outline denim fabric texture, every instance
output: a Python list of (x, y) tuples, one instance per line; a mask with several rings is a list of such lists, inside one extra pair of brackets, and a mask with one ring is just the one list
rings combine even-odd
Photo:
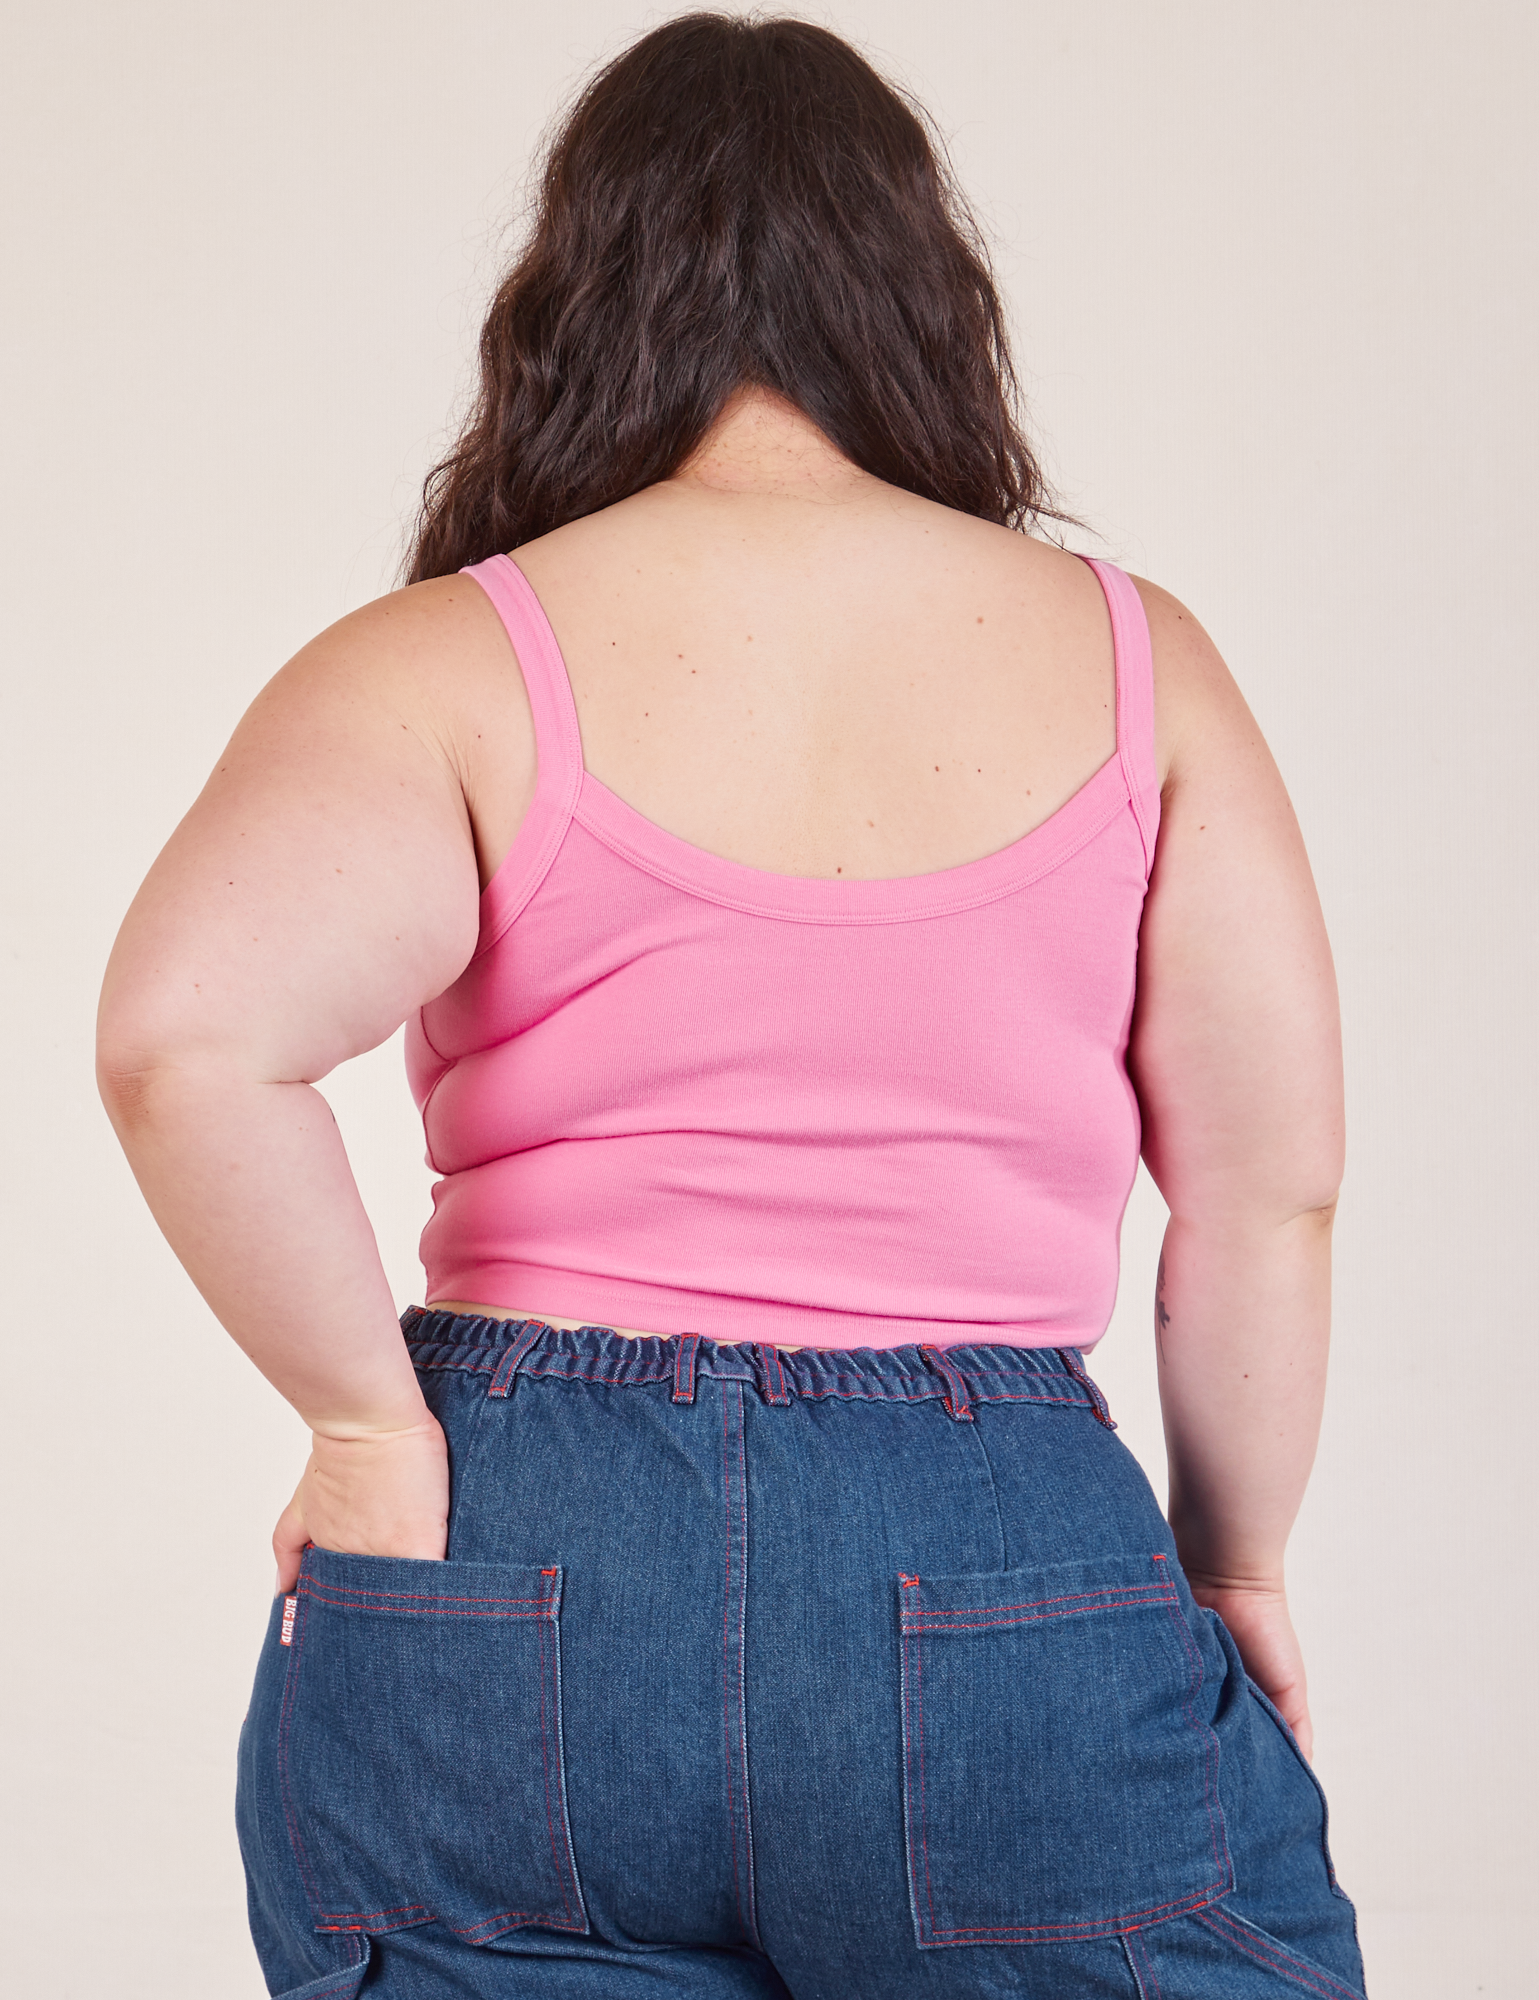
[(238, 1816), (255, 1940), (271, 1994), (290, 2000), (504, 2000), (504, 1996), (787, 1996), (808, 2000), (1016, 1994), (1035, 2000), (1354, 2000), (1364, 1992), (1352, 1907), (1334, 1882), (1321, 1789), (1217, 1618), (1194, 1604), (1161, 1511), (1076, 1352), (992, 1346), (836, 1351), (623, 1336), (412, 1310), (403, 1323), (425, 1392), (450, 1441), (452, 1500), (448, 1560), (436, 1563), (307, 1551), (296, 1591), (275, 1601), (241, 1744)]

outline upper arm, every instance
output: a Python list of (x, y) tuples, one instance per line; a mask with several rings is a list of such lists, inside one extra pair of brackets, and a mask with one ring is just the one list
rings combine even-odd
[(1144, 1119), (1144, 1158), (1174, 1215), (1286, 1218), (1333, 1202), (1341, 1174), (1342, 1118), (1339, 1027), (1332, 961), (1308, 861), (1287, 793), (1256, 723), (1208, 637), (1173, 597), (1139, 580), (1153, 638), (1163, 782), (1160, 834), (1140, 935), (1137, 1000), (1128, 1061)]
[(409, 1013), (453, 982), (476, 948), (480, 881), (467, 793), (463, 700), (468, 662), (487, 658), (489, 604), (474, 583), (454, 577), (400, 592), (345, 618), (302, 650), (257, 697), (205, 787), (154, 865), (125, 920), (108, 969), (102, 1009), (102, 1058), (110, 1073), (215, 1055), (263, 1081), (311, 1080), (388, 1037)]

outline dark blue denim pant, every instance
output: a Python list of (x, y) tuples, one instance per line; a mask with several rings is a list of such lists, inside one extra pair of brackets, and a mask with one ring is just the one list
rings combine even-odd
[(425, 1391), (449, 1438), (454, 1496), (445, 1563), (308, 1552), (295, 1596), (276, 1601), (242, 1741), (239, 1811), (255, 1938), (272, 1994), (292, 2000), (504, 2000), (504, 1996), (783, 1996), (819, 2000), (1013, 1994), (1044, 2000), (1229, 2000), (1362, 1994), (1352, 1907), (1333, 1881), (1319, 1787), (1215, 1616), (1194, 1606), (1162, 1514), (1075, 1353), (994, 1347), (800, 1352), (411, 1312), (405, 1323)]

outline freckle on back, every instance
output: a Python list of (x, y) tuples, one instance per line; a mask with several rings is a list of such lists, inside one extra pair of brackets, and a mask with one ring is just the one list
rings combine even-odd
[[(962, 864), (862, 879), (881, 842), (832, 858), (860, 828), (894, 835), (887, 793), (841, 790), (815, 873), (775, 872), (692, 845), (604, 783), (585, 784), (573, 691), (528, 583), (498, 557), (481, 567), (528, 682), (541, 784), (501, 875), (484, 892), (484, 947), (464, 984), (426, 1005), (412, 1060), (433, 1158), (445, 1164), (424, 1246), (429, 1297), (496, 1298), (537, 1284), (546, 1311), (631, 1326), (704, 1325), (719, 1336), (774, 1341), (791, 1319), (808, 1346), (853, 1347), (978, 1337), (1024, 1345), (1085, 1346), (1100, 1336), (1116, 1289), (1117, 1229), (1139, 1144), (1121, 1048), (1136, 972), (1138, 921), (1157, 810), (1149, 661), (1132, 584), (1105, 570), (1123, 652), (1122, 756), (1112, 756), (1036, 829)], [(896, 746), (898, 813), (911, 796), (921, 825), (970, 809), (986, 788), (912, 786), (928, 742), (932, 775), (985, 773), (1019, 805), (1052, 786), (1012, 741), (970, 740), (947, 727), (957, 672), (1003, 686), (1014, 667), (997, 634), (957, 662), (928, 649), (892, 657), (890, 709), (871, 718), (871, 734)], [(731, 661), (731, 632), (758, 643), (727, 610), (711, 631), (713, 691), (721, 687), (722, 760), (740, 745), (746, 773), (776, 740), (780, 625), (769, 623), (762, 669)], [(809, 713), (813, 795), (831, 772), (862, 785), (860, 712), (834, 702)], [(514, 1114), (536, 1042), (584, 1049), (580, 1074), (550, 1076), (536, 1132)], [(617, 1236), (642, 1190), (648, 1242), (669, 1241), (668, 1286), (651, 1288)], [(527, 1032), (488, 1012), (515, 964)], [(1063, 709), (1047, 706), (1031, 740), (1055, 747), (1070, 734)], [(852, 1256), (850, 1186), (860, 1187), (862, 1240), (883, 1246), (873, 1261)], [(664, 697), (628, 638), (626, 669), (638, 673), (630, 699)], [(949, 1246), (942, 1298), (925, 1259), (937, 1239)], [(706, 801), (708, 829), (734, 806), (730, 783)], [(894, 1145), (892, 1074), (902, 1072), (902, 1143)], [(586, 642), (596, 660), (615, 644), (599, 622)], [(953, 631), (978, 622), (961, 599)]]

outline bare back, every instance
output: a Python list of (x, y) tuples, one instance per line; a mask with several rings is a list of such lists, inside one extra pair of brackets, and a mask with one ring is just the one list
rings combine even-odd
[[(1115, 682), (1110, 629), (1102, 592), (1086, 566), (1060, 550), (869, 480), (836, 460), (817, 477), (743, 491), (688, 477), (661, 485), (520, 548), (517, 558), (552, 620), (573, 683), (588, 771), (642, 814), (701, 849), (788, 876), (855, 879), (922, 874), (968, 862), (1006, 846), (1052, 815), (1115, 751)], [(467, 783), (485, 877), (515, 833), (532, 781), (528, 711), (517, 688), (478, 719)], [(491, 619), (485, 621), (487, 648), (507, 650)]]

